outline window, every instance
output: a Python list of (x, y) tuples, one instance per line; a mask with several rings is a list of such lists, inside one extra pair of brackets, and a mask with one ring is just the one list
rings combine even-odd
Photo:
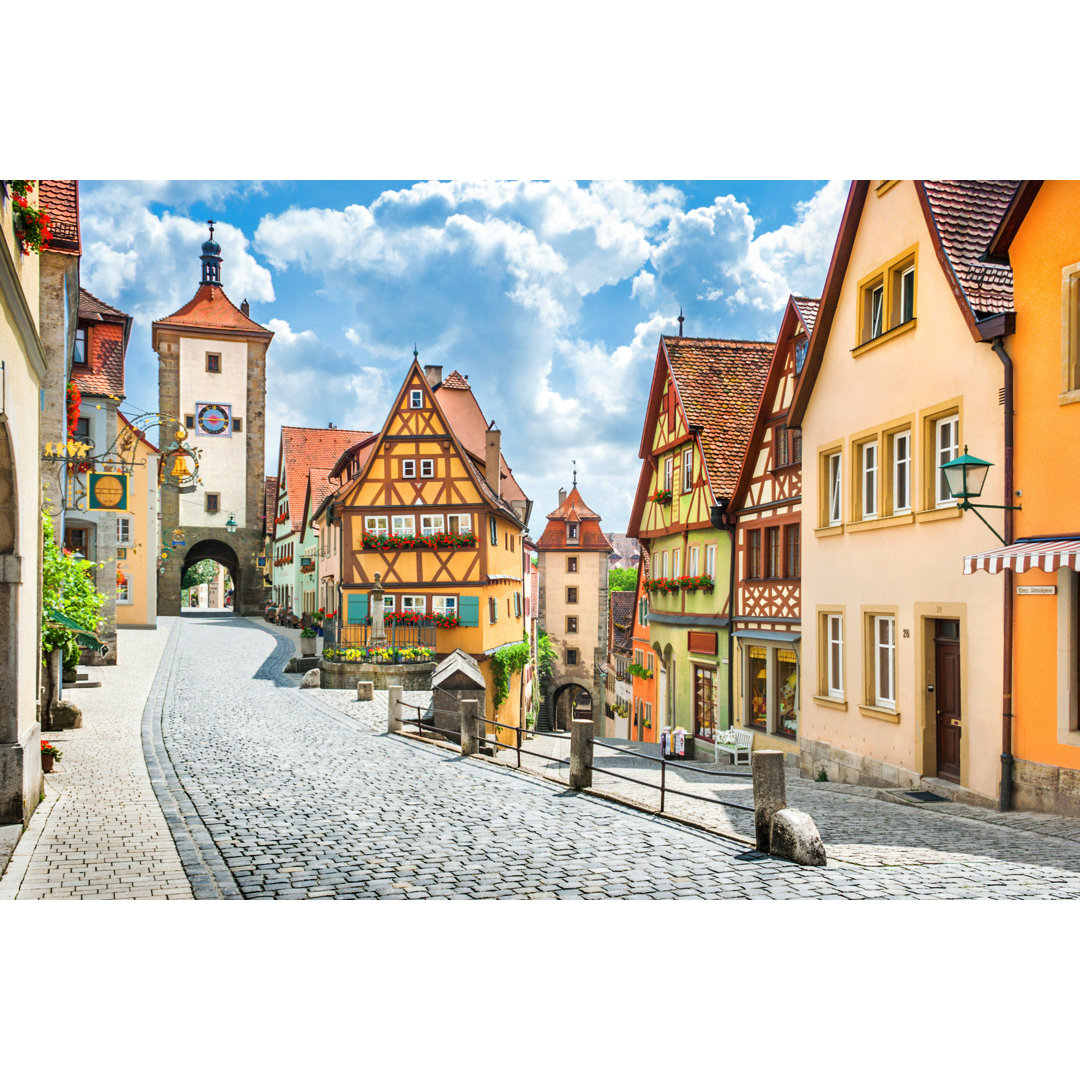
[(126, 575), (119, 571), (117, 573), (117, 587), (116, 602), (127, 604), (131, 603), (129, 579)]
[(911, 459), (911, 435), (910, 430), (895, 433), (891, 436), (892, 450), (892, 510), (894, 514), (910, 511), (911, 507), (910, 477)]
[(522, 613), (522, 594), (517, 591), (514, 594), (514, 611), (515, 617), (521, 617)]
[(116, 521), (117, 531), (117, 536), (116, 541), (119, 546), (125, 547), (130, 545), (131, 541), (131, 518), (125, 517), (118, 517)]
[(900, 300), (899, 307), (900, 317), (899, 322), (904, 323), (914, 318), (914, 300), (915, 270), (913, 265), (900, 272)]
[(88, 364), (87, 339), (87, 328), (83, 325), (79, 325), (76, 330), (75, 343), (75, 350), (73, 358), (73, 363), (85, 366)]
[(415, 519), (413, 515), (393, 515), (391, 520), (392, 524), (392, 531), (394, 535), (409, 534), (413, 534), (415, 527)]
[(761, 530), (752, 530), (747, 533), (748, 546), (747, 553), (747, 569), (746, 578), (751, 579), (757, 579), (761, 577)]
[(215, 514), (219, 512), (220, 497), (220, 493), (205, 493), (205, 512), (209, 514)]
[(706, 574), (711, 577), (715, 577), (716, 567), (716, 545), (710, 545), (705, 548), (705, 560), (706, 564), (705, 569)]
[(566, 536), (568, 544), (577, 544), (579, 541), (579, 527), (577, 523), (573, 522), (568, 522), (566, 525)]
[(643, 653), (641, 650), (634, 650), (634, 664), (639, 667), (643, 667), (644, 662)]
[(1061, 369), (1062, 373), (1060, 403), (1066, 404), (1080, 399), (1080, 333), (1080, 262), (1062, 268), (1062, 346)]
[(661, 557), (661, 577), (666, 578), (669, 576), (669, 564), (670, 550), (663, 550)]
[(416, 478), (416, 461), (413, 459), (401, 459), (401, 477), (408, 479)]
[(401, 598), (401, 611), (404, 613), (426, 613), (426, 598), (422, 596), (415, 596), (403, 595)]
[(434, 596), (432, 599), (432, 614), (452, 617), (457, 615), (457, 597), (453, 596)]
[(577, 617), (566, 617), (566, 633), (571, 634), (576, 634), (578, 631), (578, 621)]
[(872, 701), (876, 707), (894, 710), (896, 702), (895, 697), (895, 616), (872, 615), (870, 619), (872, 636), (873, 670)]
[(188, 430), (193, 430), (195, 426), (195, 418), (194, 414), (185, 414), (185, 425)]
[(578, 569), (578, 561), (577, 557), (567, 557), (567, 573), (576, 573)]
[(692, 486), (693, 474), (693, 448), (685, 450), (683, 456), (683, 492), (689, 491)]
[(800, 578), (800, 528), (798, 524), (784, 526), (785, 568), (785, 578)]
[(870, 289), (870, 339), (880, 336), (883, 331), (884, 305), (884, 284), (878, 284)]
[(212, 373), (221, 373), (221, 358), (220, 354), (212, 353), (205, 353), (206, 371)]
[(382, 515), (365, 517), (365, 532), (381, 537), (387, 536), (389, 532), (388, 527), (388, 518)]
[(424, 402), (423, 390), (415, 389), (410, 391), (410, 408), (415, 409), (423, 408)]
[(434, 459), (422, 459), (420, 463), (421, 467), (421, 471), (420, 473), (422, 478), (433, 478), (435, 475), (435, 464)]
[(444, 525), (444, 519), (442, 514), (435, 515), (420, 515), (421, 529), (421, 535), (429, 537), (443, 531)]
[(87, 416), (81, 416), (77, 419), (74, 437), (77, 441), (85, 443), (90, 441), (90, 418)]
[(567, 648), (565, 653), (567, 666), (576, 666), (578, 663), (578, 649)]
[(383, 603), (384, 611), (384, 615), (391, 614), (395, 611), (395, 603), (396, 597), (392, 594), (384, 594)]
[(452, 535), (460, 535), (472, 532), (472, 519), (471, 514), (449, 514), (447, 517), (447, 531)]
[(489, 527), (490, 541), (493, 545), (497, 544), (497, 525), (494, 517), (489, 517)]
[(85, 527), (66, 527), (64, 535), (64, 546), (73, 553), (78, 553), (89, 560), (89, 529)]
[(794, 651), (783, 649), (776, 649), (774, 661), (775, 675), (776, 726), (775, 733), (782, 736), (792, 738), (797, 737), (798, 667), (797, 655)]
[(823, 637), (825, 648), (824, 666), (825, 676), (823, 691), (826, 696), (838, 700), (844, 700), (844, 662), (843, 615), (830, 613), (823, 616)]
[(681, 550), (676, 548), (673, 552), (672, 566), (673, 572), (673, 577), (677, 578), (681, 576)]
[(700, 548), (696, 545), (688, 548), (687, 569), (688, 576), (698, 577), (700, 573), (699, 566), (699, 556)]
[(833, 526), (841, 524), (842, 520), (842, 455), (839, 451), (827, 454), (826, 463), (826, 471), (827, 485), (826, 489), (827, 503), (826, 525)]
[(781, 423), (774, 428), (774, 443), (775, 447), (774, 458), (774, 468), (778, 468), (786, 466), (789, 462), (788, 428)]
[(243, 428), (243, 423), (242, 419), (234, 416), (231, 421), (232, 427), (232, 431), (236, 433), (242, 432)]
[(715, 669), (694, 665), (694, 734), (698, 737), (712, 740), (715, 736)]
[(673, 491), (673, 474), (674, 458), (672, 454), (666, 458), (664, 464), (664, 490)]
[(566, 602), (569, 604), (578, 602), (578, 589), (575, 587), (568, 587), (566, 590)]
[(802, 335), (794, 344), (794, 359), (795, 375), (801, 374), (808, 351), (808, 338)]
[(941, 466), (951, 461), (959, 455), (959, 419), (956, 414), (948, 417), (936, 420), (934, 425), (935, 435), (935, 505), (939, 507), (954, 505), (955, 501), (950, 495), (945, 475), (941, 470)]
[(494, 625), (498, 619), (497, 599), (493, 597), (489, 597), (489, 622)]
[(654, 670), (655, 660), (655, 654), (650, 650), (646, 656), (646, 669), (651, 672)]
[(774, 579), (781, 577), (780, 527), (768, 527), (765, 532), (767, 576)]
[(859, 444), (857, 449), (860, 477), (859, 507), (862, 520), (869, 520), (877, 517), (878, 446), (876, 440)]
[(767, 729), (768, 705), (768, 651), (766, 647), (752, 645), (747, 647), (748, 659), (748, 687), (747, 698), (749, 705), (748, 726), (763, 731)]
[(791, 433), (791, 459), (792, 463), (796, 463), (801, 462), (802, 456), (802, 437), (800, 429), (794, 429)]
[(866, 344), (902, 326), (913, 325), (916, 313), (916, 264), (917, 246), (903, 253), (859, 282), (860, 301), (858, 313), (858, 345)]

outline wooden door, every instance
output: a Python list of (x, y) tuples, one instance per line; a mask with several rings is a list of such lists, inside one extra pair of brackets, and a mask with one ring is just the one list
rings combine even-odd
[(955, 782), (960, 783), (960, 750), (962, 731), (960, 675), (959, 622), (955, 620), (937, 620), (935, 642), (935, 685), (937, 740), (937, 776)]

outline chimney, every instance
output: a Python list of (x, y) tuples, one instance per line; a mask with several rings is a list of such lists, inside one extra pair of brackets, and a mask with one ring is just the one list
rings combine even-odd
[(501, 445), (501, 432), (492, 422), (486, 432), (485, 459), (485, 478), (489, 486), (497, 496), (501, 497), (501, 467), (500, 463)]
[(558, 492), (558, 505), (561, 506), (565, 502), (567, 495), (565, 488), (560, 488)]
[(430, 386), (434, 387), (442, 382), (442, 365), (425, 365), (424, 370), (425, 376)]
[(246, 298), (242, 301), (240, 310), (244, 316), (249, 316), (250, 310), (249, 303)]

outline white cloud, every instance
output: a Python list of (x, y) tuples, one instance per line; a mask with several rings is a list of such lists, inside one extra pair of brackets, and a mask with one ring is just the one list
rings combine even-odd
[(632, 299), (639, 299), (643, 304), (652, 300), (656, 293), (656, 280), (655, 275), (646, 270), (641, 270), (633, 279), (631, 294)]

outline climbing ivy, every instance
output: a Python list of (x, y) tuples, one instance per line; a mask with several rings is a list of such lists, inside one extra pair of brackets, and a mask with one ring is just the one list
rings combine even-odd
[(522, 670), (530, 660), (530, 649), (527, 637), (520, 642), (502, 648), (491, 655), (491, 668), (494, 681), (494, 704), (496, 711), (509, 694), (510, 676), (515, 672)]

